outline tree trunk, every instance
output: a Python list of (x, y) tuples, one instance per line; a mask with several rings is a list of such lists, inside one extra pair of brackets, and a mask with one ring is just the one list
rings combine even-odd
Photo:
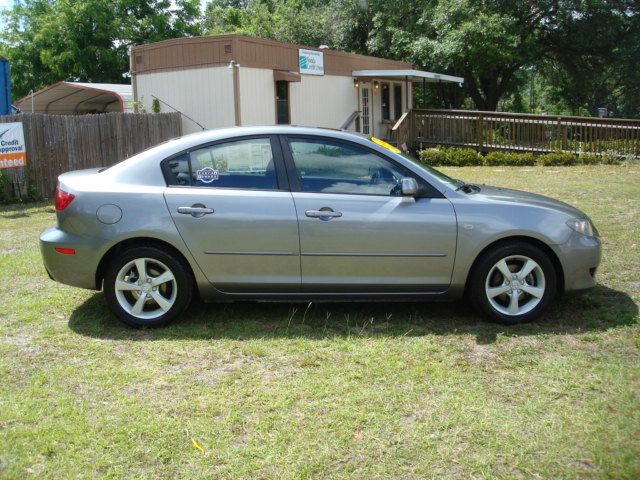
[(487, 111), (497, 111), (498, 103), (507, 90), (511, 79), (518, 67), (513, 67), (499, 71), (495, 71), (482, 75), (476, 79), (474, 73), (469, 69), (464, 71), (466, 89), (474, 102), (478, 110)]

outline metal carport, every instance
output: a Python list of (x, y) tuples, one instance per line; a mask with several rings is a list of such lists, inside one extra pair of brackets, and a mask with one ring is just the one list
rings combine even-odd
[(122, 112), (128, 112), (133, 111), (132, 105), (133, 95), (131, 85), (121, 84), (86, 83), (62, 81), (30, 94), (14, 103), (23, 112), (27, 112), (68, 115), (77, 115), (93, 113)]

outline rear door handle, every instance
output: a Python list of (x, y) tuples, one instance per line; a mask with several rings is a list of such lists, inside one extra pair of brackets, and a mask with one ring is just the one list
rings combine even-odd
[(177, 208), (177, 212), (180, 214), (189, 214), (196, 218), (199, 218), (205, 215), (213, 214), (215, 209), (209, 208), (202, 204), (195, 204), (189, 207), (183, 206)]
[(333, 210), (327, 207), (323, 207), (322, 209), (318, 210), (309, 210), (305, 211), (305, 215), (310, 218), (318, 218), (322, 220), (328, 220), (332, 218), (337, 218), (342, 217), (342, 212), (333, 211)]

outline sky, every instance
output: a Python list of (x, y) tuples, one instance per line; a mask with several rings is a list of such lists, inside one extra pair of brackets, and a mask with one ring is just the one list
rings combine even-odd
[[(0, 0), (0, 12), (1, 12), (12, 7), (14, 0)], [(0, 17), (0, 26), (4, 23), (3, 19), (4, 18)]]

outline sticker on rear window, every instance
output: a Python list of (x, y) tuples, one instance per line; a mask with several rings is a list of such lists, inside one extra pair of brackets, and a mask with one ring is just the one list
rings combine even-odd
[(218, 170), (216, 170), (210, 167), (206, 167), (196, 171), (196, 179), (204, 183), (211, 183), (219, 179), (219, 174)]

